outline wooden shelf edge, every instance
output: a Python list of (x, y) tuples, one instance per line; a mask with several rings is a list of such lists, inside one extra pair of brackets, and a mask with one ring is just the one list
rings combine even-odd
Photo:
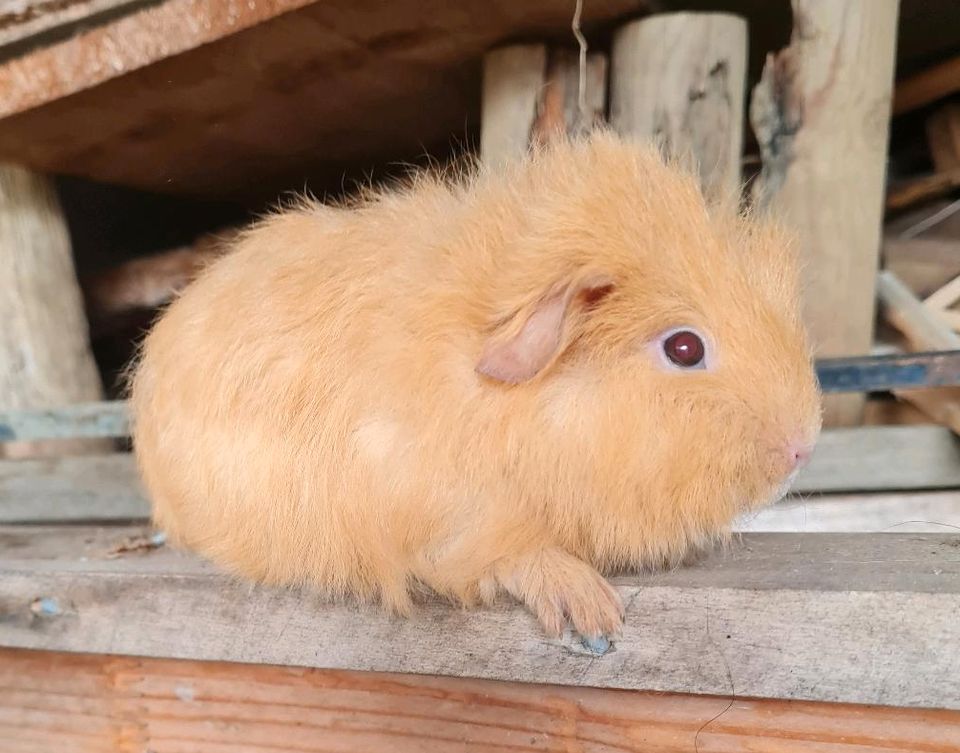
[(624, 633), (603, 657), (590, 652), (571, 634), (558, 641), (545, 638), (528, 612), (505, 600), (486, 610), (463, 610), (428, 599), (412, 619), (392, 618), (374, 608), (326, 601), (308, 592), (255, 586), (220, 575), (208, 564), (166, 548), (111, 557), (107, 555), (140, 529), (9, 527), (0, 532), (0, 647), (368, 671), (379, 671), (640, 690), (769, 698), (960, 709), (960, 621), (960, 537), (934, 534), (750, 534), (693, 566), (648, 576), (613, 579), (628, 607)]

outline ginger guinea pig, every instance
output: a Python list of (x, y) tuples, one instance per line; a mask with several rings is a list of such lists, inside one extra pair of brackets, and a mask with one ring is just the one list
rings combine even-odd
[(256, 223), (172, 303), (146, 337), (131, 385), (135, 450), (156, 518), (173, 543), (195, 550), (229, 571), (266, 583), (311, 586), (329, 594), (374, 599), (399, 613), (407, 613), (417, 583), (463, 604), (486, 603), (503, 590), (527, 604), (549, 634), (559, 635), (568, 622), (587, 639), (617, 633), (622, 620), (622, 603), (601, 574), (670, 565), (724, 533), (738, 514), (777, 499), (811, 450), (820, 428), (820, 397), (799, 310), (797, 266), (786, 239), (774, 225), (704, 204), (695, 179), (664, 163), (656, 151), (601, 132), (582, 140), (554, 143), (511, 167), (447, 179), (426, 175), (342, 209), (309, 202)]

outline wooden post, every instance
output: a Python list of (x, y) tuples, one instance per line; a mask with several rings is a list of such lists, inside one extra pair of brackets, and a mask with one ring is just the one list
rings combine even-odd
[(579, 54), (567, 49), (548, 50), (544, 45), (519, 45), (493, 50), (487, 54), (484, 66), (481, 136), (481, 159), (488, 164), (497, 164), (524, 156), (531, 143), (548, 139), (559, 132), (574, 135), (585, 132), (603, 119), (606, 103), (607, 57), (600, 53), (587, 54), (584, 82), (584, 110), (580, 109), (579, 84)]
[(734, 197), (739, 193), (746, 79), (747, 25), (742, 18), (722, 13), (673, 13), (653, 16), (625, 24), (614, 36), (612, 52), (610, 119), (614, 128), (622, 134), (655, 139), (667, 154), (684, 161), (699, 172), (704, 193), (712, 200)]
[[(0, 406), (5, 409), (59, 407), (63, 405), (100, 399), (102, 390), (100, 379), (89, 345), (82, 298), (75, 274), (68, 231), (54, 189), (46, 178), (14, 166), (0, 166), (0, 324)], [(82, 451), (103, 446), (105, 440), (65, 440), (54, 443), (34, 442), (0, 444), (0, 454), (12, 457)]]
[[(763, 158), (763, 171), (753, 190), (757, 205), (779, 212), (798, 234), (806, 269), (806, 319), (819, 356), (861, 355), (869, 352), (873, 334), (877, 271), (897, 29), (897, 0), (793, 0), (793, 35), (788, 48), (768, 57), (762, 78), (753, 93), (750, 114)], [(825, 423), (835, 425), (857, 424), (862, 419), (863, 395), (830, 396), (825, 401)]]
[[(820, 357), (867, 354), (873, 335), (876, 283), (895, 54), (898, 0), (793, 0), (794, 28), (790, 46), (768, 58), (761, 80), (754, 91), (750, 114), (765, 164), (753, 194), (758, 206), (775, 210), (797, 231), (806, 267), (805, 317)], [(860, 422), (865, 398), (861, 395), (828, 396), (825, 406), (825, 422), (829, 425), (852, 425)]]

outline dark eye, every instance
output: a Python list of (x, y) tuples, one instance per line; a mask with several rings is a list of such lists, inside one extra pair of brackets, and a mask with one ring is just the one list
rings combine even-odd
[(702, 365), (705, 354), (705, 347), (702, 339), (692, 331), (686, 330), (679, 330), (663, 341), (663, 350), (668, 359), (674, 364), (682, 368), (694, 368)]

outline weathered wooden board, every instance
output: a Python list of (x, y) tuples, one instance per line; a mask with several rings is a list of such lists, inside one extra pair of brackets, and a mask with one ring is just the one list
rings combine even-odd
[(892, 532), (899, 533), (918, 532), (945, 533), (960, 532), (960, 491), (929, 491), (918, 493), (889, 493), (806, 495), (795, 495), (737, 521), (733, 530), (744, 532), (850, 533)]
[[(314, 190), (339, 189), (345, 169), (418, 158), (426, 151), (440, 158), (474, 132), (479, 121), (480, 59), (488, 48), (515, 39), (555, 40), (571, 44), (572, 4), (552, 2), (406, 0), (384, 3), (373, 0), (165, 0), (159, 4), (0, 64), (0, 159), (16, 160), (39, 170), (93, 178), (100, 181), (165, 192), (273, 202), (279, 190), (300, 189), (308, 177)], [(645, 10), (646, 0), (594, 0), (584, 4), (584, 27), (588, 32)]]
[[(960, 441), (949, 430), (937, 426), (918, 425), (914, 426), (883, 426), (830, 430), (824, 432), (811, 463), (800, 475), (791, 491), (795, 494), (960, 489)], [(147, 518), (149, 506), (140, 487), (133, 457), (125, 452), (111, 455), (0, 461), (0, 523), (132, 520)], [(116, 413), (111, 420), (87, 422), (90, 414), (83, 414), (85, 425), (113, 434), (122, 418)], [(0, 427), (15, 425), (20, 432), (33, 431), (33, 424), (13, 423), (0, 414)], [(61, 424), (54, 424), (53, 436), (62, 436)], [(49, 425), (35, 429), (46, 438)]]
[[(7, 408), (31, 408), (39, 405), (64, 404), (102, 399), (101, 381), (90, 345), (82, 295), (77, 281), (68, 226), (52, 181), (12, 165), (1, 165), (0, 170), (0, 334), (0, 406)], [(50, 444), (29, 442), (0, 447), (0, 457), (27, 457), (50, 454)], [(56, 448), (57, 455), (65, 449), (74, 452), (104, 449), (101, 442), (70, 441), (69, 448)], [(10, 439), (0, 425), (0, 442)]]
[(948, 430), (941, 426), (887, 426), (842, 428), (823, 431), (811, 462), (800, 474), (792, 489), (795, 493), (960, 488), (960, 441)]
[(104, 455), (0, 461), (0, 522), (28, 522), (119, 521), (144, 519), (149, 516), (149, 506), (141, 488), (133, 458), (130, 454), (115, 453)]
[(129, 435), (129, 420), (126, 403), (118, 401), (84, 403), (42, 410), (10, 410), (0, 411), (0, 442), (27, 441), (54, 439), (97, 437), (117, 438)]
[(160, 1), (159, 0), (8, 0), (0, 5), (0, 60), (24, 52), (30, 47), (61, 40), (81, 30), (116, 19), (135, 10)]
[(751, 534), (695, 566), (649, 576), (614, 579), (628, 610), (624, 634), (603, 657), (589, 652), (570, 636), (558, 641), (544, 638), (528, 612), (506, 601), (483, 611), (465, 611), (427, 600), (411, 620), (394, 619), (369, 608), (330, 603), (300, 591), (254, 587), (214, 573), (210, 565), (165, 549), (113, 557), (109, 555), (138, 529), (77, 529), (15, 527), (0, 530), (0, 646), (9, 647), (442, 675), (660, 691), (960, 709), (960, 537), (929, 534), (895, 535)]
[[(874, 324), (875, 272), (877, 268), (896, 43), (898, 0), (836, 0), (826, 3), (809, 0), (792, 0), (793, 28), (790, 45), (770, 57), (751, 100), (750, 119), (759, 142), (764, 167), (752, 190), (757, 205), (775, 210), (798, 235), (800, 252), (805, 262), (805, 318), (819, 357), (866, 354), (871, 344)], [(860, 424), (864, 399), (856, 395), (829, 396), (824, 402), (826, 425), (846, 426)]]
[(551, 753), (743, 753), (864, 753), (869, 750), (952, 753), (960, 747), (960, 714), (951, 711), (651, 693), (440, 677), (288, 668), (9, 650), (0, 651), (0, 747), (7, 753), (73, 750), (115, 752), (116, 740), (130, 741), (130, 749), (168, 753), (197, 750), (224, 753), (274, 753), (278, 740), (295, 741), (298, 752), (361, 751), (403, 753), (501, 753), (525, 751)]

